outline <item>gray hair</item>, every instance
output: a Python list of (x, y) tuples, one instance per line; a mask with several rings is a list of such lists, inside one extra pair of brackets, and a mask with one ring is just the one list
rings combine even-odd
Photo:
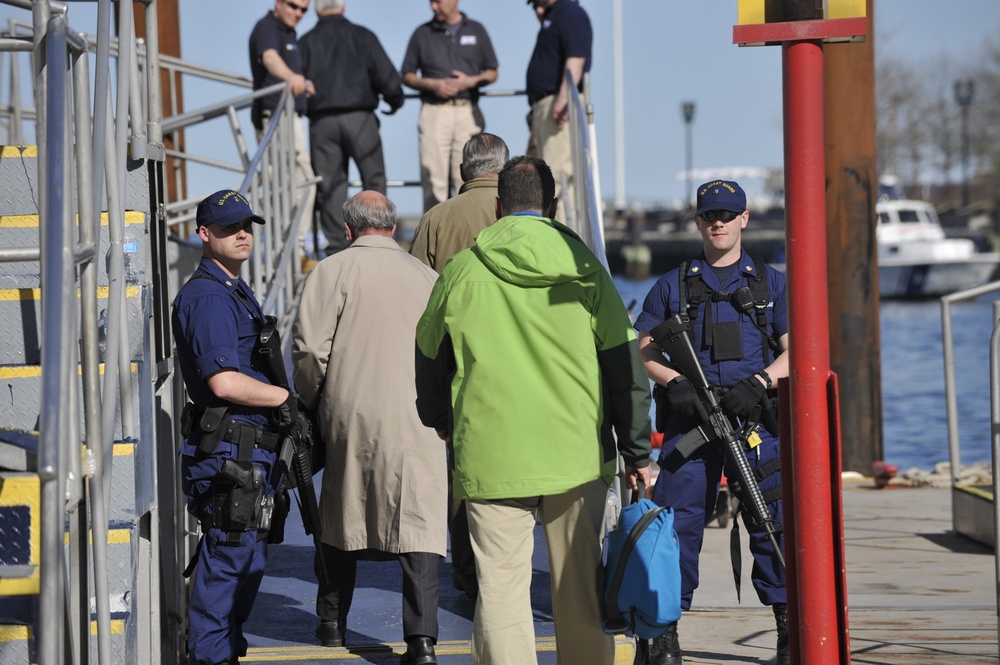
[(482, 133), (472, 136), (463, 147), (462, 160), (462, 171), (465, 179), (470, 180), (498, 174), (509, 159), (509, 152), (508, 147), (502, 139), (495, 135), (487, 133)]
[(328, 11), (339, 11), (344, 9), (345, 4), (345, 0), (315, 0), (315, 9), (318, 15)]
[(348, 199), (343, 206), (344, 219), (353, 236), (357, 237), (370, 229), (390, 231), (396, 224), (396, 207), (391, 200), (384, 196), (374, 197), (361, 195), (367, 192), (363, 192)]

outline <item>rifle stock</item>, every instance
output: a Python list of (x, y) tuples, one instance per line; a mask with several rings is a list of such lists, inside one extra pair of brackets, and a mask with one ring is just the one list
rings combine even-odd
[[(312, 428), (308, 419), (300, 415), (299, 422), (293, 424), (282, 443), (279, 453), (279, 459), (291, 488), (298, 488), (298, 502), (305, 535), (312, 535), (319, 563), (318, 572), (322, 584), (327, 584), (326, 568), (320, 537), (320, 524), (318, 502), (312, 480), (313, 474), (310, 450), (314, 444)], [(275, 316), (267, 316), (255, 349), (263, 359), (265, 373), (273, 384), (291, 390), (282, 354), (280, 336), (277, 329)]]
[[(763, 526), (783, 566), (784, 558), (776, 537), (779, 530), (767, 507), (755, 476), (749, 465), (738, 425), (734, 427), (719, 405), (718, 398), (708, 382), (688, 334), (689, 325), (678, 314), (654, 328), (649, 333), (652, 339), (669, 358), (670, 362), (695, 386), (704, 403), (710, 408), (709, 424), (715, 439), (721, 443), (735, 473), (735, 479), (742, 489), (741, 500), (756, 524)], [(709, 442), (708, 434), (704, 430), (704, 426), (699, 426), (687, 433), (678, 443), (678, 451), (686, 458), (700, 446)]]

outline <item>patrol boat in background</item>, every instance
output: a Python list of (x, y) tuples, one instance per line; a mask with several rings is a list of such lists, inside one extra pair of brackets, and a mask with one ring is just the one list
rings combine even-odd
[(876, 204), (880, 296), (884, 298), (916, 298), (935, 297), (984, 284), (990, 280), (1000, 263), (1000, 254), (993, 252), (979, 252), (973, 240), (964, 238), (947, 238), (933, 206), (928, 202), (904, 199), (881, 199)]

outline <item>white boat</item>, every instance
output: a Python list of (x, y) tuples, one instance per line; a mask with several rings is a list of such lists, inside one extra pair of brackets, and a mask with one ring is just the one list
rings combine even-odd
[(973, 240), (962, 238), (947, 238), (933, 206), (925, 201), (900, 199), (884, 199), (876, 203), (880, 296), (884, 298), (910, 298), (935, 297), (984, 284), (990, 280), (1000, 263), (1000, 254), (993, 252), (979, 252)]

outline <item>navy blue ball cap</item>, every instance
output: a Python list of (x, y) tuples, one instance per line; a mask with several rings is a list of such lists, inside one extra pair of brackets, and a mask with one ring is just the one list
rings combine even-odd
[(747, 209), (747, 201), (745, 193), (741, 186), (734, 181), (714, 180), (699, 186), (697, 192), (697, 205), (696, 216), (711, 210), (725, 210), (740, 213)]
[(199, 227), (214, 224), (225, 227), (240, 223), (248, 219), (259, 224), (264, 224), (266, 220), (253, 212), (247, 199), (239, 193), (233, 190), (226, 189), (213, 193), (200, 202), (197, 209), (197, 223)]

